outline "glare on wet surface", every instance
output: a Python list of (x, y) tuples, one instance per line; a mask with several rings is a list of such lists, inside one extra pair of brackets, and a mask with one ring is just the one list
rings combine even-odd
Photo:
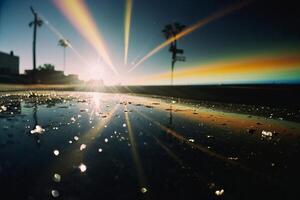
[(0, 180), (1, 192), (20, 199), (46, 199), (51, 198), (74, 199), (140, 199), (144, 198), (155, 199), (188, 199), (194, 197), (205, 199), (223, 198), (228, 199), (254, 199), (258, 196), (275, 199), (292, 198), (299, 179), (298, 170), (300, 166), (297, 159), (300, 153), (300, 124), (297, 117), (290, 117), (299, 115), (299, 110), (292, 111), (258, 106), (233, 105), (235, 106), (185, 101), (180, 99), (136, 96), (130, 95), (75, 92), (41, 92), (0, 93)]

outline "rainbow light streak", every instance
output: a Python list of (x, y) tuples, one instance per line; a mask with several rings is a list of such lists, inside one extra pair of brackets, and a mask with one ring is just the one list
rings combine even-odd
[(79, 32), (90, 44), (103, 59), (104, 61), (111, 69), (118, 76), (118, 72), (114, 66), (107, 52), (106, 47), (99, 30), (98, 30), (96, 25), (83, 0), (53, 0), (55, 4), (59, 9), (68, 19), (71, 23)]
[[(174, 72), (174, 80), (182, 82), (205, 83), (211, 83), (230, 82), (232, 83), (238, 81), (265, 81), (276, 80), (274, 81), (289, 79), (300, 79), (296, 77), (300, 72), (300, 57), (299, 53), (294, 55), (285, 56), (281, 56), (276, 55), (267, 57), (255, 57), (244, 59), (231, 60), (227, 61), (222, 61), (211, 63), (200, 65), (202, 66), (196, 65), (198, 66), (178, 70)], [(151, 75), (151, 76), (143, 77), (139, 80), (141, 84), (149, 82), (169, 80), (170, 76), (170, 72), (162, 72), (164, 73)]]
[(124, 33), (124, 64), (127, 65), (128, 55), (129, 42), (130, 30), (131, 21), (132, 9), (133, 0), (126, 0), (125, 14), (124, 27), (125, 28)]
[(199, 21), (193, 25), (187, 28), (178, 34), (174, 37), (170, 38), (155, 48), (147, 54), (130, 69), (129, 72), (133, 71), (133, 70), (145, 61), (158, 52), (165, 47), (172, 43), (173, 41), (178, 40), (185, 36), (202, 27), (207, 24), (224, 16), (232, 12), (240, 9), (244, 7), (250, 3), (251, 1), (252, 0), (248, 1), (244, 1), (237, 4), (232, 5), (228, 7), (223, 10), (216, 12), (209, 16)]

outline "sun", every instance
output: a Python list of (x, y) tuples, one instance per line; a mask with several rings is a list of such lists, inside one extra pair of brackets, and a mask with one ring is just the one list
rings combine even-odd
[(105, 85), (116, 85), (120, 83), (121, 83), (121, 78), (112, 72), (106, 65), (106, 64), (101, 61), (101, 58), (97, 58), (97, 60), (93, 62), (84, 68), (79, 70), (81, 70), (81, 76), (79, 77), (85, 81), (90, 81), (92, 80), (96, 82), (98, 81), (100, 83), (102, 80)]

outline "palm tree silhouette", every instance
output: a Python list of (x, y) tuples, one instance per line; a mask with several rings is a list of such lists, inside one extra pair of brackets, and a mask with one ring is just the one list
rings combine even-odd
[(70, 44), (68, 40), (64, 39), (60, 39), (58, 42), (58, 45), (62, 47), (63, 47), (63, 61), (64, 63), (63, 70), (65, 73), (66, 61), (66, 48), (70, 46)]
[(32, 27), (33, 25), (33, 81), (34, 83), (36, 79), (35, 75), (36, 69), (36, 41), (37, 27), (41, 27), (43, 25), (43, 21), (38, 17), (38, 15), (33, 8), (34, 7), (30, 7), (31, 11), (32, 12), (34, 16), (34, 20), (33, 21), (29, 23), (29, 27)]
[[(176, 35), (180, 33), (186, 26), (181, 24), (177, 22), (174, 22), (176, 23), (166, 25), (162, 31), (167, 40), (171, 38), (175, 38), (173, 42), (171, 42), (170, 46), (169, 51), (172, 52), (172, 56), (171, 71), (171, 85), (173, 85), (173, 75), (175, 62), (178, 61), (177, 54), (178, 53), (183, 54), (183, 50), (179, 49), (177, 49), (177, 44)], [(185, 60), (180, 60), (183, 61)]]

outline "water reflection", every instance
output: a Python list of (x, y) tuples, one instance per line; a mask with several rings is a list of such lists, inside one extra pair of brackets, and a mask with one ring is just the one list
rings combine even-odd
[[(35, 99), (33, 107), (33, 120), (34, 124), (33, 127), (39, 127), (37, 113), (37, 99)], [(33, 135), (35, 141), (38, 147), (40, 147), (40, 134), (38, 132), (34, 132)]]
[[(292, 198), (290, 191), (297, 188), (292, 183), (300, 178), (297, 173), (300, 166), (296, 159), (300, 153), (300, 125), (297, 120), (289, 121), (269, 117), (275, 110), (263, 116), (251, 114), (257, 108), (251, 107), (250, 113), (240, 113), (233, 109), (229, 113), (216, 108), (214, 104), (203, 106), (194, 102), (184, 102), (167, 99), (126, 95), (73, 92), (49, 92), (42, 91), (34, 93), (23, 92), (0, 95), (0, 130), (0, 184), (1, 192), (17, 199), (45, 199), (52, 198), (75, 199), (116, 198), (135, 199), (182, 198), (189, 199), (196, 196), (205, 199), (213, 199), (219, 197), (238, 199), (255, 199), (256, 194), (274, 199), (280, 199), (287, 196)], [(246, 196), (250, 187), (253, 195)], [(286, 111), (276, 109), (281, 113)]]
[(169, 123), (170, 129), (172, 127), (173, 121), (173, 115), (172, 111), (173, 113), (172, 103), (170, 104), (169, 113)]

